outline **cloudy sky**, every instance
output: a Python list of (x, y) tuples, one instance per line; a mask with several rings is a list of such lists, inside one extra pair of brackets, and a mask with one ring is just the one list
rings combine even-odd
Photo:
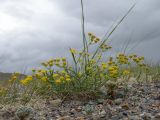
[[(68, 56), (68, 51), (69, 47), (81, 48), (82, 44), (81, 38), (81, 13), (80, 0), (0, 0), (0, 71), (7, 72), (20, 71), (29, 70), (30, 68), (38, 66), (41, 61), (54, 57)], [(123, 51), (126, 45), (127, 41), (130, 41), (127, 49), (127, 53), (137, 52), (139, 55), (143, 55), (148, 59), (146, 60), (156, 62), (160, 61), (160, 53), (159, 55), (160, 47), (160, 6), (160, 0), (138, 0), (136, 6), (111, 37), (109, 44), (113, 45), (114, 52)], [(129, 9), (136, 1), (134, 0), (84, 0), (85, 22), (86, 32), (92, 32), (101, 38), (102, 38), (109, 28), (121, 18)]]

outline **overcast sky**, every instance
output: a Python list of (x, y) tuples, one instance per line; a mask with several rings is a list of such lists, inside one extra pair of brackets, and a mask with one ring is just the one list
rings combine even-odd
[[(69, 47), (80, 48), (82, 47), (81, 30), (81, 13), (80, 0), (0, 0), (0, 71), (7, 72), (20, 71), (29, 70), (30, 68), (38, 66), (38, 64), (44, 60), (54, 57), (68, 56), (68, 51)], [(136, 6), (111, 37), (110, 40), (110, 44), (112, 44), (115, 52), (119, 51), (123, 51), (128, 40), (130, 43), (127, 49), (127, 53), (137, 52), (139, 55), (143, 55), (150, 61), (156, 62), (160, 61), (160, 53), (159, 55), (160, 47), (160, 0), (138, 0)], [(134, 0), (84, 0), (85, 20), (86, 32), (92, 32), (101, 38), (102, 38), (109, 28), (121, 18), (129, 9), (135, 2)]]

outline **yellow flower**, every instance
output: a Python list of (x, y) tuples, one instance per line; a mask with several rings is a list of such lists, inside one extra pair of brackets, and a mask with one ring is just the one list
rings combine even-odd
[(94, 41), (96, 43), (100, 41), (100, 39), (99, 38), (95, 38)]
[(113, 61), (108, 61), (108, 65), (112, 65), (113, 63)]
[(30, 81), (34, 78), (31, 76), (27, 76), (26, 80), (27, 79), (29, 81)]
[(60, 58), (56, 58), (56, 62), (60, 62)]
[(58, 85), (60, 85), (62, 81), (59, 79), (57, 79), (56, 81), (55, 79), (55, 83)]
[(60, 76), (60, 80), (64, 81), (62, 80), (66, 79), (62, 76)]
[(13, 81), (17, 79), (17, 76), (13, 76), (12, 79)]
[(64, 60), (62, 64), (64, 65), (62, 66), (64, 66), (68, 65), (67, 64), (66, 60), (65, 62)]
[(33, 75), (38, 79), (41, 78), (42, 74), (41, 73), (37, 73)]
[(44, 74), (48, 71), (45, 70), (41, 70), (41, 73)]
[(91, 59), (90, 62), (91, 66), (92, 65), (96, 63), (96, 60), (95, 59)]
[(77, 52), (75, 49), (71, 48), (70, 47), (70, 51), (72, 54), (76, 54)]
[(58, 74), (53, 74), (53, 77), (54, 79), (58, 77), (60, 75)]
[(50, 62), (49, 65), (51, 68), (53, 65), (53, 63)]
[(27, 76), (27, 77), (19, 82), (23, 85), (27, 85), (33, 78), (32, 76)]
[(65, 72), (67, 71), (63, 70), (60, 72), (64, 75), (67, 73)]
[(25, 80), (21, 80), (20, 83), (23, 85), (27, 85), (28, 83), (28, 81), (24, 79)]
[(99, 59), (101, 59), (102, 55), (100, 54), (98, 54), (97, 57)]
[(62, 61), (65, 62), (66, 62), (66, 58), (62, 58)]
[(82, 73), (80, 71), (78, 74), (78, 77), (81, 77), (82, 75)]
[(89, 31), (88, 36), (91, 36), (94, 35), (90, 32)]
[(68, 74), (64, 77), (69, 78), (70, 78), (70, 76)]
[(106, 69), (107, 68), (107, 64), (106, 63), (102, 63), (101, 65), (102, 69)]
[(72, 80), (70, 78), (66, 78), (67, 83), (68, 82)]
[(124, 70), (123, 73), (123, 75), (129, 75), (130, 73), (130, 71), (128, 70)]
[(49, 79), (45, 76), (44, 76), (40, 79), (45, 82)]

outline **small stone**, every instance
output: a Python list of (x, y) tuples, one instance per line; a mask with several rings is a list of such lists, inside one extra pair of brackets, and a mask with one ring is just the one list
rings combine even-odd
[(92, 113), (92, 119), (95, 120), (100, 120), (101, 118), (99, 114), (97, 113)]
[(154, 120), (160, 120), (160, 113), (158, 113), (154, 116)]
[(76, 110), (74, 108), (70, 110), (71, 115), (72, 114), (75, 114), (76, 112)]
[(103, 110), (99, 113), (101, 118), (104, 118), (106, 116), (106, 112), (107, 111)]
[(126, 112), (121, 113), (125, 116), (128, 116), (128, 113)]
[(124, 104), (120, 107), (122, 107), (122, 109), (128, 110), (129, 108), (128, 104)]
[(76, 109), (77, 112), (81, 112), (82, 110), (82, 106), (78, 106)]
[(51, 106), (54, 107), (59, 107), (59, 106), (62, 102), (62, 100), (61, 99), (58, 99), (50, 101)]
[(125, 95), (124, 91), (122, 90), (120, 90), (116, 92), (116, 98), (123, 98)]
[(104, 99), (98, 99), (97, 102), (99, 104), (103, 104), (104, 103)]
[(127, 117), (130, 119), (128, 120), (140, 120), (140, 118), (136, 115), (132, 116)]
[(140, 115), (142, 119), (143, 117), (143, 120), (151, 120), (152, 116), (151, 113), (147, 113), (145, 112), (141, 114)]
[(100, 93), (102, 93), (103, 95), (107, 95), (107, 90), (105, 86), (103, 86), (99, 89)]
[(119, 98), (114, 101), (116, 105), (120, 105), (122, 103), (122, 99), (120, 98)]
[(62, 116), (64, 117), (60, 117), (56, 120), (69, 120), (73, 119), (69, 116)]
[(85, 118), (83, 117), (79, 117), (75, 118), (75, 120), (85, 120)]

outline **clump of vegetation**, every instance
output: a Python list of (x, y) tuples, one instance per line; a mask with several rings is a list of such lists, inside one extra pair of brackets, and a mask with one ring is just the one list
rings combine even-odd
[[(136, 77), (138, 81), (142, 76), (146, 78), (146, 80), (151, 73), (150, 68), (144, 62), (144, 57), (133, 54), (127, 55), (123, 53), (119, 53), (114, 57), (110, 57), (104, 54), (113, 48), (106, 42), (114, 31), (129, 13), (133, 9), (134, 5), (121, 20), (117, 24), (111, 31), (105, 39), (101, 39), (92, 33), (88, 33), (87, 38), (84, 29), (84, 18), (82, 26), (83, 40), (83, 47), (80, 51), (70, 47), (70, 53), (72, 57), (72, 61), (69, 62), (66, 57), (60, 58), (56, 58), (45, 61), (40, 64), (44, 67), (41, 69), (33, 69), (32, 74), (27, 76), (23, 79), (19, 78), (19, 73), (14, 73), (9, 81), (8, 87), (0, 89), (0, 96), (6, 99), (1, 99), (1, 103), (7, 102), (21, 100), (25, 104), (30, 101), (33, 97), (38, 96), (48, 97), (54, 95), (63, 95), (87, 93), (97, 94), (99, 91), (99, 89), (105, 85), (107, 89), (108, 94), (114, 97), (116, 89), (120, 86), (128, 84), (129, 77)], [(154, 79), (159, 75), (159, 68), (157, 74), (151, 78)], [(83, 6), (82, 8), (82, 14), (83, 12)]]

